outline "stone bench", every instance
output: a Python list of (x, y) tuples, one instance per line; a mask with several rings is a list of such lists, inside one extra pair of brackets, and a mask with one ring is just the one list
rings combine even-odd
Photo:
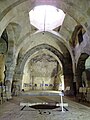
[(86, 87), (80, 87), (79, 89), (79, 93), (78, 97), (79, 101), (90, 101), (90, 88)]

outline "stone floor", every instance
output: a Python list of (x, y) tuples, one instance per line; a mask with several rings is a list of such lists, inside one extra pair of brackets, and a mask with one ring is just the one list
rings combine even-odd
[(60, 101), (60, 97), (58, 96), (31, 96), (31, 97), (26, 96), (24, 97), (15, 97), (11, 100), (5, 102), (4, 104), (0, 105), (0, 120), (90, 120), (90, 107), (87, 107), (78, 103), (72, 101), (66, 98), (64, 98), (64, 102), (68, 103), (68, 107), (66, 107), (68, 111), (67, 112), (64, 108), (65, 112), (61, 112), (61, 108), (59, 107), (54, 109), (48, 108), (40, 109), (42, 108), (36, 109), (29, 107), (25, 107), (22, 111), (21, 109), (22, 107), (20, 106), (20, 102), (25, 102), (34, 103), (38, 102), (41, 103), (45, 102), (52, 103), (56, 103)]

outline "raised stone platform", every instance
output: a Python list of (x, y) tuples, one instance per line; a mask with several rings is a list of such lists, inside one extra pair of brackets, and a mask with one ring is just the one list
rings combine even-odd
[[(64, 113), (60, 112), (61, 111), (60, 107), (59, 107), (55, 109), (37, 109), (29, 107), (27, 107), (23, 110), (21, 112), (20, 102), (22, 102), (22, 99), (20, 97), (16, 97), (14, 98), (13, 99), (13, 100), (8, 101), (4, 104), (0, 105), (0, 120), (90, 120), (90, 108), (85, 106), (72, 101), (65, 98), (64, 97), (64, 101), (68, 103), (69, 105), (67, 109), (69, 110)], [(42, 101), (43, 102), (47, 102), (45, 101), (50, 102), (56, 102), (60, 101), (60, 96), (50, 96), (52, 97), (48, 96), (31, 96), (29, 100), (30, 100), (30, 103), (33, 103), (38, 102), (38, 103)]]
[(49, 91), (51, 90), (45, 91), (37, 91), (33, 90), (33, 91), (26, 92), (22, 92), (21, 95), (24, 96), (62, 96), (60, 95), (64, 96), (64, 94), (60, 91)]

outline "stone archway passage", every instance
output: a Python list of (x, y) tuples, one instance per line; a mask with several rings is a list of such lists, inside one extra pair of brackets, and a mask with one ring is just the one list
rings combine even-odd
[[(24, 66), (27, 60), (29, 59), (30, 55), (34, 54), (34, 53), (40, 49), (47, 49), (54, 53), (60, 60), (62, 63), (64, 63), (65, 59), (64, 61), (64, 56), (55, 48), (49, 45), (45, 44), (40, 44), (42, 45), (39, 45), (29, 50), (19, 61), (20, 61), (16, 69), (17, 69), (16, 73), (20, 72), (19, 73), (21, 72), (22, 74), (24, 67)], [(65, 64), (61, 64), (63, 65)]]

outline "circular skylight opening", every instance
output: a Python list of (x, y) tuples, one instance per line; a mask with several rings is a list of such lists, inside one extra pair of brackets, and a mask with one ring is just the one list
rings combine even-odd
[(48, 30), (52, 30), (62, 25), (63, 21), (65, 17), (65, 13), (60, 9), (57, 8), (53, 6), (47, 5), (40, 5), (42, 6), (37, 6), (32, 9), (29, 13), (30, 24), (31, 24), (35, 27), (40, 30), (47, 31)]

